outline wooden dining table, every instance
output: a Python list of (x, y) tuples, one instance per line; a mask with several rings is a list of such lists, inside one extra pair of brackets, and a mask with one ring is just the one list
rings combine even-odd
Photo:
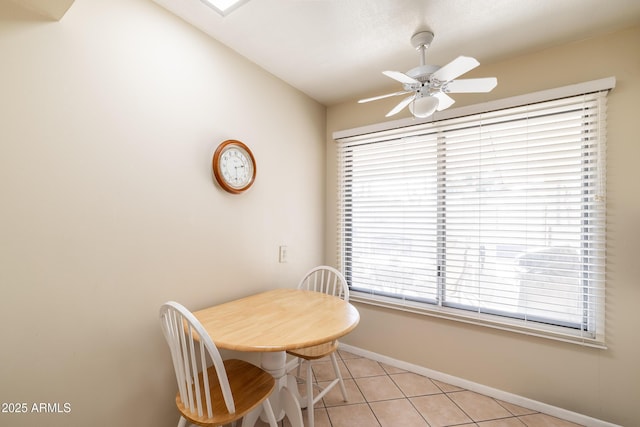
[(218, 348), (247, 352), (261, 352), (261, 367), (276, 379), (276, 390), (269, 398), (278, 421), (286, 415), (294, 426), (303, 426), (295, 377), (286, 374), (286, 351), (308, 347), (333, 341), (347, 334), (357, 326), (360, 318), (357, 309), (351, 304), (337, 297), (317, 292), (296, 289), (282, 288), (267, 291), (206, 308), (193, 313), (207, 331)]

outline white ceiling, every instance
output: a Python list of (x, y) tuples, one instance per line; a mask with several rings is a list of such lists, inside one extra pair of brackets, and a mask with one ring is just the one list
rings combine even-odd
[[(474, 56), (481, 64), (498, 61), (520, 54), (590, 37), (640, 23), (640, 1), (636, 0), (252, 0), (226, 17), (221, 17), (199, 0), (153, 0), (273, 74), (325, 105), (330, 105), (345, 101), (401, 89), (398, 84), (381, 74), (385, 70), (407, 71), (419, 64), (419, 56), (409, 42), (414, 31), (427, 29), (435, 33), (435, 38), (427, 53), (427, 64), (443, 65), (460, 55)], [(476, 76), (482, 75), (479, 67)]]

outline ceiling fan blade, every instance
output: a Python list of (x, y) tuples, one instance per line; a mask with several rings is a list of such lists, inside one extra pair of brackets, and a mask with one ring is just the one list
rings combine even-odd
[(478, 61), (473, 57), (460, 56), (455, 59), (434, 72), (431, 76), (432, 80), (434, 78), (441, 82), (448, 82), (480, 65)]
[(421, 83), (417, 80), (403, 73), (396, 71), (383, 71), (383, 74), (395, 80), (405, 84), (419, 84)]
[(390, 111), (386, 114), (386, 118), (394, 115), (401, 111), (403, 109), (413, 101), (415, 97), (415, 94), (405, 98)]
[(465, 79), (450, 81), (444, 88), (445, 92), (450, 93), (462, 93), (485, 92), (490, 92), (497, 84), (497, 79), (493, 76), (488, 78)]
[(437, 98), (438, 98), (439, 102), (437, 109), (437, 111), (441, 111), (449, 107), (455, 103), (455, 100), (447, 95), (447, 94), (441, 92), (438, 92), (431, 95)]
[(364, 103), (377, 100), (400, 95), (405, 94), (412, 92), (413, 91), (402, 91), (398, 92), (382, 95), (364, 99), (359, 100), (358, 103)]

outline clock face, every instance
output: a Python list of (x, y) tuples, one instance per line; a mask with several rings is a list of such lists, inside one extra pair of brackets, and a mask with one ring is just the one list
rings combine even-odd
[(229, 140), (222, 143), (217, 149), (214, 155), (213, 166), (214, 176), (223, 189), (234, 194), (240, 193), (248, 189), (253, 183), (256, 173), (255, 159), (248, 147), (239, 141)]
[(253, 166), (248, 155), (243, 149), (236, 147), (231, 147), (222, 152), (220, 159), (220, 169), (223, 178), (231, 187), (239, 189), (244, 187), (251, 181), (253, 173)]

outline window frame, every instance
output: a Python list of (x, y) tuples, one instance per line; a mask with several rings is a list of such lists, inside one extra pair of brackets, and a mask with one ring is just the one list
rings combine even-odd
[[(359, 291), (357, 286), (353, 287), (351, 297), (352, 301), (438, 317), (536, 336), (544, 337), (599, 348), (605, 348), (604, 311), (604, 280), (598, 310), (593, 321), (595, 325), (595, 334), (590, 331), (572, 331), (567, 328), (552, 325), (538, 324), (533, 327), (516, 319), (495, 316), (481, 311), (476, 312), (457, 309), (451, 306), (435, 305), (405, 299), (401, 300), (387, 295), (374, 295)], [(387, 139), (396, 135), (417, 135), (435, 122), (455, 118), (484, 113), (595, 92), (609, 91), (615, 87), (615, 77), (607, 78), (489, 102), (481, 104), (446, 110), (425, 120), (404, 119), (357, 128), (334, 132), (333, 137), (338, 143), (371, 138)], [(344, 242), (341, 229), (343, 218), (339, 217), (337, 222), (340, 235), (338, 237), (338, 264), (349, 280), (349, 271), (345, 271), (346, 266), (342, 254), (344, 250)], [(343, 189), (338, 188), (338, 204), (343, 202)], [(444, 287), (438, 285), (438, 292), (442, 292)], [(339, 186), (341, 181), (338, 177)], [(443, 237), (439, 234), (438, 239)]]

